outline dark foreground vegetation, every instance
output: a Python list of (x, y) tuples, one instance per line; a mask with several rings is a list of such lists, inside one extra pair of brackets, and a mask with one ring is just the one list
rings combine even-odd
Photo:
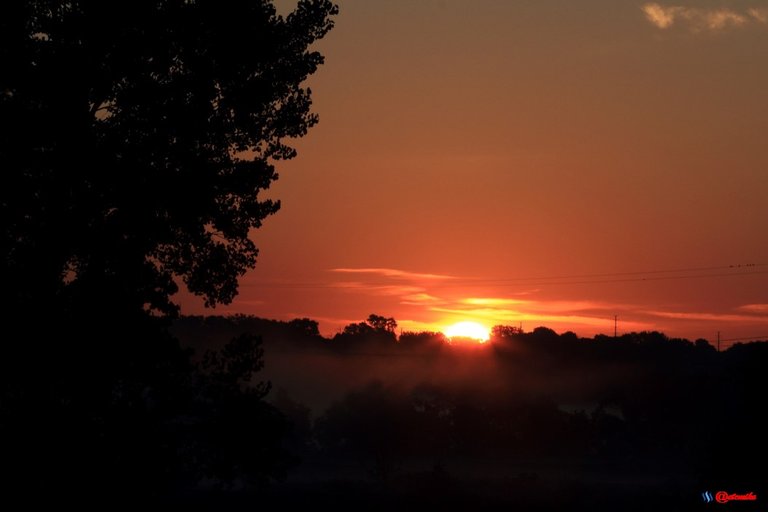
[(209, 510), (295, 509), (376, 510), (417, 507), (491, 511), (504, 507), (531, 510), (591, 510), (618, 507), (622, 510), (686, 510), (705, 506), (701, 492), (757, 493), (758, 502), (728, 503), (741, 510), (761, 505), (766, 479), (766, 420), (763, 412), (768, 342), (737, 344), (720, 353), (703, 339), (694, 343), (652, 331), (586, 339), (541, 327), (529, 332), (499, 325), (486, 345), (448, 340), (439, 333), (396, 333), (394, 320), (373, 316), (330, 339), (319, 335), (315, 321), (304, 319), (283, 322), (243, 317), (182, 317), (164, 328), (160, 319), (113, 324), (106, 320), (76, 323), (92, 326), (75, 338), (67, 324), (30, 326), (30, 343), (9, 343), (2, 358), (2, 483), (4, 495), (27, 504), (74, 503), (86, 508), (134, 508), (146, 503)]

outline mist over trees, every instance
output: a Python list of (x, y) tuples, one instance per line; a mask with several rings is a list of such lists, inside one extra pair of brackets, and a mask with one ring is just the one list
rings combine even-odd
[(294, 470), (305, 480), (344, 483), (344, 488), (296, 486), (314, 499), (350, 510), (369, 498), (386, 496), (392, 505), (419, 503), (432, 507), (448, 501), (467, 508), (482, 502), (491, 507), (521, 505), (549, 510), (567, 506), (580, 510), (620, 503), (629, 510), (646, 509), (661, 500), (681, 509), (698, 505), (702, 487), (763, 489), (764, 470), (758, 464), (767, 455), (762, 433), (768, 424), (757, 412), (767, 380), (768, 341), (733, 345), (721, 353), (705, 340), (672, 339), (657, 331), (588, 338), (540, 327), (528, 332), (512, 326), (494, 326), (491, 339), (483, 345), (452, 342), (440, 333), (403, 333), (384, 340), (368, 321), (351, 324), (332, 337), (303, 335), (295, 327), (296, 320), (284, 322), (237, 315), (233, 317), (183, 317), (173, 329), (183, 339), (192, 332), (216, 344), (216, 332), (231, 325), (263, 333), (267, 375), (282, 395), (273, 402), (282, 406), (299, 428), (291, 445), (301, 461)]

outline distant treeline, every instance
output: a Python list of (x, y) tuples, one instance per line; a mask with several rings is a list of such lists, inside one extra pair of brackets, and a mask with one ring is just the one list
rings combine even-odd
[[(183, 316), (175, 321), (172, 331), (191, 344), (209, 344), (245, 332), (261, 335), (265, 342), (277, 345), (311, 347), (343, 351), (355, 351), (375, 349), (438, 349), (442, 347), (467, 348), (472, 345), (469, 339), (449, 339), (443, 332), (429, 331), (398, 331), (395, 318), (372, 314), (364, 321), (349, 324), (330, 338), (320, 334), (318, 322), (309, 318), (297, 318), (287, 321), (266, 319), (250, 315), (237, 314), (229, 316)], [(502, 349), (521, 345), (544, 349), (551, 354), (562, 350), (568, 352), (579, 351), (573, 343), (599, 351), (607, 350), (613, 355), (625, 354), (639, 350), (646, 353), (650, 347), (681, 351), (696, 349), (702, 352), (711, 352), (717, 350), (708, 340), (700, 338), (694, 341), (683, 338), (670, 338), (658, 331), (629, 332), (615, 337), (598, 333), (592, 338), (584, 338), (569, 330), (560, 334), (549, 328), (541, 326), (527, 332), (517, 326), (497, 325), (491, 329), (489, 343), (495, 349)], [(727, 348), (738, 350), (745, 343), (735, 343)], [(764, 342), (756, 340), (749, 344)]]

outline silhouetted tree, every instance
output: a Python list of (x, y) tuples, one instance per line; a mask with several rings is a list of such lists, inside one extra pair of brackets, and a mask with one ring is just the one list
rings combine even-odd
[(311, 111), (311, 91), (302, 84), (324, 60), (309, 47), (332, 28), (337, 7), (328, 0), (300, 0), (292, 14), (279, 17), (271, 1), (217, 2), (210, 0), (126, 1), (34, 0), (5, 5), (0, 24), (0, 277), (7, 313), (22, 331), (2, 346), (0, 361), (0, 481), (16, 491), (51, 494), (68, 488), (68, 495), (155, 493), (194, 485), (203, 478), (213, 482), (264, 481), (279, 476), (285, 465), (278, 441), (286, 425), (281, 415), (263, 400), (269, 387), (248, 381), (263, 364), (259, 338), (246, 333), (197, 363), (154, 320), (178, 312), (172, 298), (181, 281), (210, 306), (230, 302), (237, 292), (237, 279), (256, 263), (257, 249), (248, 234), (280, 206), (260, 195), (277, 177), (275, 162), (296, 156), (286, 140), (303, 136), (319, 120)]
[(288, 321), (288, 326), (299, 334), (305, 336), (315, 338), (320, 337), (319, 326), (317, 321), (306, 318), (297, 319), (299, 318)]
[(494, 325), (491, 331), (491, 338), (498, 339), (509, 338), (513, 338), (523, 333), (522, 329), (518, 327), (511, 326), (505, 325)]
[(341, 334), (345, 336), (349, 336), (360, 337), (367, 336), (372, 334), (376, 331), (371, 325), (365, 322), (359, 322), (346, 325), (343, 329)]
[(716, 348), (706, 340), (701, 338), (700, 338), (694, 341), (694, 343), (695, 347), (702, 351), (711, 352), (715, 352)]
[(552, 341), (557, 339), (558, 337), (557, 333), (553, 330), (549, 328), (543, 326), (539, 326), (534, 329), (530, 334), (531, 338), (537, 342)]
[(398, 339), (399, 345), (405, 349), (438, 349), (448, 344), (448, 339), (443, 333), (427, 331), (417, 332), (406, 331), (401, 333)]
[(282, 478), (291, 461), (279, 443), (287, 429), (287, 422), (278, 410), (263, 400), (272, 386), (267, 382), (252, 382), (254, 376), (263, 366), (263, 354), (260, 337), (244, 334), (234, 338), (220, 350), (207, 352), (203, 359), (194, 393), (187, 410), (181, 409), (175, 420), (179, 426), (171, 445), (178, 445), (185, 471), (193, 471), (191, 480), (193, 484), (203, 478), (212, 479), (215, 483), (227, 485), (239, 480), (264, 483), (276, 478)]
[(340, 349), (347, 350), (367, 344), (376, 346), (379, 348), (394, 348), (397, 338), (395, 332), (397, 324), (394, 318), (371, 314), (366, 321), (362, 322), (349, 324), (345, 326), (342, 332), (334, 336), (332, 346)]
[(237, 292), (237, 278), (256, 263), (257, 249), (248, 234), (279, 208), (279, 202), (258, 196), (278, 177), (273, 162), (296, 156), (286, 139), (303, 136), (319, 119), (310, 111), (311, 91), (300, 84), (322, 64), (323, 57), (308, 47), (331, 30), (337, 7), (328, 0), (300, 0), (294, 13), (279, 17), (270, 1), (228, 2), (178, 0), (141, 2), (39, 1), (9, 3), (0, 19), (0, 164), (3, 170), (0, 191), (2, 261), (0, 269), (4, 293), (19, 308), (84, 302), (169, 313), (176, 309), (169, 297), (177, 291), (176, 277), (209, 305), (230, 302)]
[(394, 333), (397, 327), (397, 323), (394, 318), (389, 317), (385, 317), (375, 314), (371, 314), (366, 321), (372, 328), (376, 330), (385, 332)]

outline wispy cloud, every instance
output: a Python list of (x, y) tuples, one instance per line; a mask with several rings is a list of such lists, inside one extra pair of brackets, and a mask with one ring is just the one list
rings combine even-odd
[(412, 285), (382, 284), (375, 284), (358, 281), (344, 281), (330, 285), (333, 287), (357, 291), (363, 291), (370, 294), (390, 296), (411, 296), (425, 292), (424, 288)]
[(387, 268), (335, 268), (330, 270), (331, 272), (351, 274), (367, 274), (376, 275), (389, 278), (395, 278), (407, 280), (444, 280), (453, 279), (453, 276), (437, 274), (411, 272), (397, 269)]
[(476, 320), (481, 320), (488, 321), (492, 323), (517, 322), (527, 318), (526, 314), (519, 310), (492, 308), (467, 308), (455, 303), (439, 307), (431, 307), (431, 311), (450, 315), (454, 317), (464, 317)]
[(444, 300), (437, 297), (423, 292), (415, 293), (402, 296), (401, 304), (408, 305), (413, 305), (417, 306), (439, 304), (444, 302)]
[(503, 306), (518, 305), (527, 303), (528, 301), (518, 299), (502, 298), (495, 298), (486, 297), (482, 298), (467, 298), (460, 301), (461, 303), (476, 306), (491, 306), (496, 307)]
[(737, 10), (728, 7), (712, 8), (704, 8), (673, 5), (662, 5), (658, 3), (646, 3), (641, 7), (648, 21), (660, 29), (668, 29), (676, 25), (683, 25), (694, 31), (720, 31), (726, 29), (746, 26), (752, 24), (768, 24), (768, 8), (760, 7), (755, 7), (743, 10)]
[(623, 306), (614, 304), (609, 304), (592, 301), (569, 301), (561, 300), (541, 302), (530, 299), (522, 299), (503, 297), (484, 297), (480, 298), (468, 298), (462, 299), (458, 302), (463, 305), (474, 306), (482, 306), (490, 308), (503, 309), (511, 307), (535, 308), (540, 311), (556, 312), (563, 311), (589, 311), (602, 310), (627, 309), (627, 306)]
[(620, 331), (664, 330), (674, 323), (717, 322), (736, 322), (752, 326), (764, 321), (768, 310), (768, 304), (751, 304), (726, 313), (682, 312), (648, 308), (641, 305), (590, 300), (546, 300), (538, 298), (535, 292), (522, 297), (518, 293), (498, 295), (481, 291), (476, 295), (466, 295), (462, 285), (469, 282), (470, 289), (476, 288), (476, 280), (460, 276), (415, 272), (389, 268), (367, 267), (363, 268), (338, 268), (330, 270), (341, 280), (331, 286), (360, 295), (361, 303), (375, 301), (389, 309), (396, 316), (401, 327), (407, 330), (413, 329), (440, 330), (457, 321), (472, 320), (483, 323), (489, 327), (496, 325), (522, 325), (526, 330), (543, 325), (559, 331), (574, 330), (580, 334), (613, 333), (615, 314), (619, 317)]
[(577, 300), (551, 300), (553, 301), (539, 302), (531, 305), (539, 312), (555, 313), (588, 312), (599, 313), (600, 316), (605, 316), (605, 311), (617, 312), (634, 308), (632, 306), (610, 303), (591, 301)]
[[(499, 295), (492, 294), (464, 295), (461, 290), (463, 282), (475, 283), (460, 276), (413, 272), (389, 268), (338, 268), (330, 270), (344, 279), (333, 286), (356, 294), (396, 299), (399, 305), (408, 307), (410, 318), (399, 323), (404, 329), (412, 329), (416, 326), (430, 330), (440, 330), (455, 322), (467, 320), (482, 322), (489, 327), (500, 324), (513, 325), (523, 324), (526, 329), (544, 325), (560, 330), (576, 330), (590, 332), (612, 332), (615, 313), (625, 317), (622, 321), (622, 330), (648, 330), (656, 326), (639, 317), (630, 318), (628, 312), (637, 310), (637, 306), (586, 300), (540, 300), (530, 291), (524, 298), (518, 293)], [(398, 308), (391, 301), (388, 307)]]
[(659, 317), (680, 320), (706, 321), (725, 322), (752, 323), (766, 323), (766, 318), (758, 316), (742, 314), (724, 313), (696, 312), (651, 311), (645, 311), (646, 314)]
[(646, 18), (652, 23), (658, 27), (664, 29), (670, 27), (674, 22), (676, 11), (680, 9), (679, 7), (664, 7), (658, 4), (651, 3), (649, 4), (645, 4), (642, 8), (646, 15)]
[(747, 12), (753, 19), (761, 23), (768, 23), (768, 8), (750, 8)]
[(741, 311), (762, 315), (768, 315), (768, 304), (746, 304), (748, 305), (743, 305), (737, 308)]

